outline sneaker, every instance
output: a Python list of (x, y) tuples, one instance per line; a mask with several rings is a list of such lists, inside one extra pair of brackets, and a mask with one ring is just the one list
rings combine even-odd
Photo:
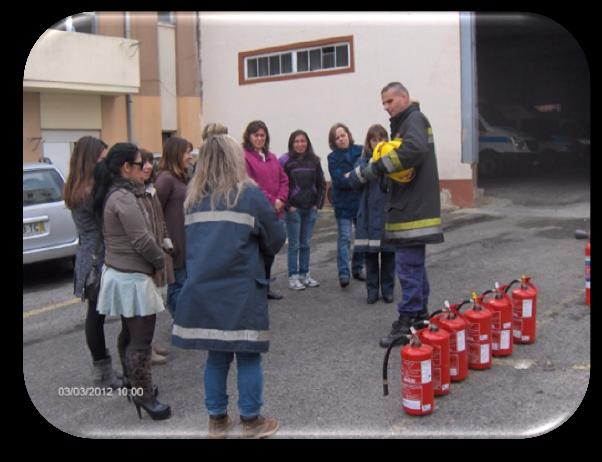
[(169, 350), (156, 341), (152, 341), (152, 347), (154, 351), (158, 354), (162, 356), (168, 356), (169, 354)]
[(393, 303), (394, 299), (395, 298), (391, 295), (383, 295), (383, 299), (385, 303)]
[(349, 278), (348, 278), (343, 277), (339, 278), (339, 281), (341, 288), (344, 288), (348, 286), (350, 282)]
[(310, 276), (309, 272), (305, 275), (300, 275), (300, 279), (302, 283), (303, 284), (307, 287), (314, 288), (312, 287), (317, 287), (320, 285), (319, 282), (310, 277)]
[(302, 290), (306, 288), (304, 284), (300, 281), (299, 276), (300, 275), (293, 275), (289, 277), (289, 289), (296, 290)]
[(254, 419), (246, 421), (241, 418), (242, 430), (242, 438), (253, 439), (265, 438), (275, 433), (279, 428), (279, 421), (272, 417), (257, 416)]
[(165, 356), (159, 355), (153, 348), (151, 355), (151, 364), (154, 365), (163, 365), (167, 363), (167, 359)]
[(414, 321), (414, 317), (406, 315), (400, 315), (398, 320), (394, 321), (392, 324), (392, 329), (390, 333), (385, 337), (380, 340), (379, 345), (383, 348), (387, 348), (395, 341), (399, 339), (405, 335), (410, 333), (410, 327)]
[(377, 302), (379, 298), (377, 294), (376, 296), (368, 296), (367, 299), (367, 304), (373, 304)]
[(226, 437), (226, 433), (234, 427), (235, 422), (230, 419), (228, 415), (221, 416), (210, 416), (209, 422), (208, 439), (223, 439)]
[(364, 269), (363, 269), (358, 272), (353, 273), (353, 278), (354, 278), (361, 281), (366, 281), (366, 273)]

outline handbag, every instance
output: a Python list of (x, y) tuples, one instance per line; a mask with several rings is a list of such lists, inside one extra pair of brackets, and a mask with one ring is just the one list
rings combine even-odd
[(93, 262), (92, 267), (87, 276), (84, 285), (84, 297), (93, 303), (97, 303), (98, 293), (99, 295), (101, 276), (100, 271), (98, 267), (97, 258), (95, 254), (92, 257)]

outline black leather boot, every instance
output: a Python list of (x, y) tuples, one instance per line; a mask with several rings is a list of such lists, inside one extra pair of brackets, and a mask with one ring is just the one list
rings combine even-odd
[(136, 350), (128, 348), (126, 352), (127, 368), (130, 375), (132, 400), (136, 408), (139, 418), (142, 418), (140, 408), (143, 408), (153, 420), (163, 420), (171, 417), (171, 410), (170, 406), (159, 402), (156, 398), (155, 388), (152, 383), (151, 364), (151, 347), (144, 350)]

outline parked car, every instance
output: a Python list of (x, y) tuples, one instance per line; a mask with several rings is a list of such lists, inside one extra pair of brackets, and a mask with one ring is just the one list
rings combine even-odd
[(46, 163), (23, 164), (23, 264), (27, 264), (44, 261), (65, 258), (74, 258), (79, 242), (78, 234), (69, 209), (65, 205), (63, 198), (64, 179), (60, 171), (56, 166)]
[(538, 162), (539, 145), (536, 138), (527, 132), (517, 129), (510, 120), (494, 107), (483, 103), (479, 108), (478, 120), (479, 124), (479, 152), (478, 171), (481, 176), (493, 176), (503, 174), (510, 168), (517, 168), (526, 167)]

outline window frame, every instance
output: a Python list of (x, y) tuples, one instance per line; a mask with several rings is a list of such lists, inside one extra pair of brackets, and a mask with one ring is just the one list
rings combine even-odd
[[(355, 65), (353, 35), (348, 36), (341, 36), (311, 41), (293, 43), (285, 45), (240, 52), (238, 54), (238, 63), (239, 85), (243, 85), (268, 82), (323, 76), (355, 72)], [(308, 68), (310, 68), (309, 51), (316, 48), (320, 49), (329, 46), (333, 46), (335, 50), (334, 57), (335, 67), (336, 65), (336, 47), (345, 44), (348, 46), (348, 63), (347, 67), (336, 67), (310, 71), (294, 72), (297, 68), (297, 51), (308, 51)], [(254, 58), (258, 59), (267, 56), (269, 61), (269, 55), (281, 55), (288, 52), (291, 53), (293, 71), (285, 74), (281, 73), (277, 75), (269, 75), (269, 69), (267, 76), (251, 78), (246, 77), (247, 58)]]

